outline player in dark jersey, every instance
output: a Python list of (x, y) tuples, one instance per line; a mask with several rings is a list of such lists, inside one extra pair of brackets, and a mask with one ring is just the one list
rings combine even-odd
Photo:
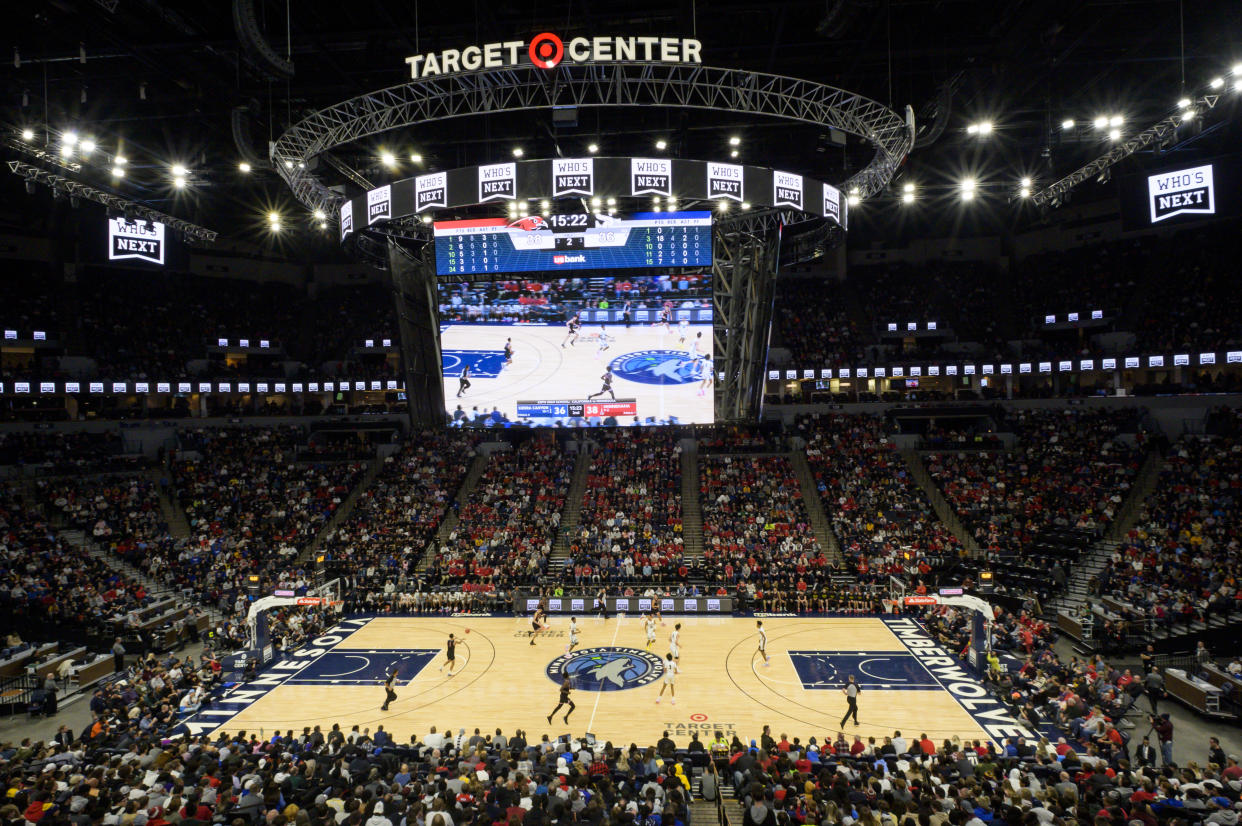
[(615, 394), (612, 388), (613, 374), (609, 366), (601, 377), (603, 384), (601, 390), (596, 393), (590, 395), (587, 399), (592, 399), (597, 396), (601, 396), (606, 393), (615, 401), (616, 399)]
[(470, 367), (467, 363), (462, 369), (459, 375), (459, 389), (456, 395), (459, 399), (471, 385), (469, 378)]
[(661, 308), (658, 319), (654, 326), (663, 325), (665, 329), (665, 332), (671, 332), (671, 326), (672, 314), (671, 307), (667, 305)]
[(512, 363), (514, 353), (511, 338), (508, 338), (504, 347), (504, 363), (506, 366)]
[(539, 632), (542, 631), (546, 624), (546, 612), (541, 601), (532, 618), (532, 629), (530, 645), (535, 645), (535, 640)]
[(567, 342), (571, 347), (576, 342), (581, 324), (578, 314), (575, 314), (567, 323), (567, 335), (561, 346), (564, 348)]
[(390, 703), (396, 700), (397, 696), (395, 692), (395, 684), (397, 676), (397, 669), (393, 668), (391, 672), (386, 679), (385, 684), (386, 699), (380, 710), (388, 711)]
[(456, 641), (453, 633), (450, 633), (446, 642), (446, 661), (438, 670), (443, 671), (446, 665), (448, 668), (448, 678), (454, 676), (453, 671), (455, 664), (455, 653)]
[(622, 311), (622, 316), (626, 329), (631, 328), (632, 316), (632, 309), (631, 311), (632, 302), (627, 300), (624, 304)]
[(568, 719), (576, 707), (570, 696), (571, 686), (570, 678), (565, 676), (561, 685), (558, 704), (547, 717), (548, 723), (551, 723), (554, 715), (564, 706), (568, 706), (568, 709), (563, 719), (567, 725)]

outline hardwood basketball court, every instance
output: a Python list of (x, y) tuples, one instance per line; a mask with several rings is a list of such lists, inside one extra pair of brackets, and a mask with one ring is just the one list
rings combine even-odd
[[(270, 732), (311, 725), (374, 728), (382, 724), (400, 743), (430, 730), (525, 730), (530, 741), (548, 735), (589, 732), (616, 743), (652, 744), (668, 729), (680, 743), (695, 729), (707, 740), (716, 728), (749, 741), (768, 723), (776, 735), (834, 737), (847, 704), (840, 688), (849, 673), (861, 682), (860, 725), (846, 724), (845, 733), (880, 738), (898, 729), (909, 739), (925, 732), (936, 742), (957, 735), (964, 739), (998, 739), (997, 724), (1013, 723), (997, 702), (980, 698), (985, 692), (970, 678), (941, 679), (918, 658), (934, 643), (912, 623), (899, 635), (881, 618), (765, 617), (771, 666), (762, 665), (755, 619), (727, 617), (667, 617), (651, 654), (645, 653), (646, 635), (638, 617), (579, 618), (581, 644), (573, 655), (565, 658), (569, 617), (559, 615), (531, 646), (529, 617), (382, 617), (350, 619), (252, 681), (228, 693), (222, 702), (190, 719), (191, 731)], [(669, 634), (681, 622), (681, 672), (676, 681), (676, 703), (656, 703)], [(559, 681), (566, 672), (574, 676), (576, 708), (567, 726), (559, 718), (550, 726), (545, 717), (557, 703)], [(450, 632), (458, 637), (456, 674), (445, 674), (444, 644)], [(393, 667), (398, 670), (397, 699), (385, 713), (383, 680)]]

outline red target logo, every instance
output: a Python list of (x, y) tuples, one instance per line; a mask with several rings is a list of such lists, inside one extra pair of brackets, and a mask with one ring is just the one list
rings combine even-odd
[(564, 44), (558, 36), (548, 31), (537, 35), (530, 41), (528, 52), (532, 63), (537, 67), (545, 70), (554, 68), (561, 62), (564, 56)]
[(696, 714), (691, 714), (689, 720), (697, 722), (703, 722), (708, 719), (707, 715), (702, 713), (694, 713)]

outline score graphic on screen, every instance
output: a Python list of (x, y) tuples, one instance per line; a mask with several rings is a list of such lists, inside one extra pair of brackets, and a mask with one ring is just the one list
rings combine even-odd
[(434, 222), (437, 274), (448, 275), (594, 269), (620, 269), (654, 267), (711, 266), (711, 212), (638, 213), (627, 219), (596, 213), (534, 215), (512, 220), (501, 218)]
[(714, 417), (711, 273), (682, 273), (624, 278), (585, 273), (578, 277), (550, 281), (519, 279), (440, 284), (441, 353), (446, 406), (455, 427), (558, 426), (711, 423)]

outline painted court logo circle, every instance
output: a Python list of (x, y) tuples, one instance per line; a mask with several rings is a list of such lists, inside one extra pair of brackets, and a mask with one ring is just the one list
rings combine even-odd
[(576, 689), (586, 691), (616, 691), (636, 688), (651, 684), (663, 676), (664, 672), (663, 662), (658, 655), (636, 648), (607, 646), (590, 648), (557, 657), (547, 665), (546, 674), (553, 681), (559, 684), (568, 675)]
[(610, 363), (610, 368), (616, 376), (638, 383), (656, 385), (677, 385), (694, 383), (701, 380), (699, 363), (702, 359), (696, 360), (680, 350), (657, 349), (639, 351), (620, 356)]

